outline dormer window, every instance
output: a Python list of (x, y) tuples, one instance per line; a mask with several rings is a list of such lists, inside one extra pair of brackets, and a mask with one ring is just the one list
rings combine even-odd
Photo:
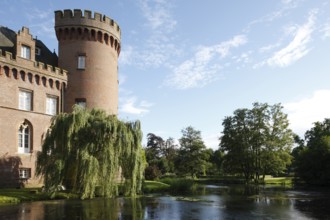
[(35, 50), (35, 54), (38, 56), (42, 55), (41, 54), (41, 49), (38, 47), (36, 47)]
[(23, 45), (21, 47), (21, 57), (25, 58), (26, 59), (31, 59), (31, 48), (29, 46)]

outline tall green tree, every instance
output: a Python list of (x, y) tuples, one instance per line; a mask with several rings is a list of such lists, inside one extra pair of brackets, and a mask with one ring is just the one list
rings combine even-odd
[(224, 128), (220, 140), (220, 149), (225, 152), (224, 161), (224, 170), (231, 173), (238, 173), (243, 174), (247, 182), (253, 180), (258, 181), (260, 176), (264, 176), (267, 174), (277, 175), (285, 171), (291, 160), (290, 154), (293, 143), (293, 136), (292, 131), (288, 128), (289, 124), (286, 114), (281, 111), (283, 107), (279, 104), (269, 105), (266, 103), (254, 103), (252, 109), (237, 109), (233, 116), (229, 116), (225, 118), (222, 124)]
[(202, 173), (205, 169), (207, 162), (206, 154), (204, 152), (206, 148), (202, 139), (200, 131), (194, 129), (194, 128), (190, 126), (182, 130), (182, 136), (179, 140), (180, 146), (178, 158), (177, 163), (177, 167), (178, 171), (182, 174), (188, 174), (195, 178), (198, 174)]
[(219, 175), (223, 174), (223, 166), (224, 156), (224, 152), (220, 149), (218, 149), (214, 151), (212, 157), (211, 155), (210, 162), (212, 163), (213, 167), (214, 170), (212, 174)]
[(141, 191), (145, 161), (144, 151), (141, 146), (142, 134), (139, 122), (123, 122), (118, 120), (116, 116), (108, 115), (103, 111), (99, 110), (85, 110), (76, 106), (74, 110), (71, 114), (62, 113), (52, 119), (51, 125), (47, 133), (42, 147), (42, 151), (38, 153), (37, 160), (36, 175), (43, 176), (46, 190), (53, 192), (57, 189), (58, 185), (63, 185), (75, 192), (80, 194), (82, 198), (94, 198), (96, 186), (99, 186), (99, 192), (101, 196), (109, 197), (117, 195), (118, 191), (118, 177), (121, 169), (121, 174), (124, 178), (124, 194), (133, 196)]
[(316, 185), (323, 185), (330, 186), (330, 119), (326, 119), (322, 122), (316, 122), (312, 128), (305, 133), (305, 138), (306, 146), (303, 145), (304, 142), (301, 139), (301, 144), (294, 150), (293, 154), (295, 157), (295, 172), (298, 177), (304, 181), (309, 184)]
[(146, 169), (145, 175), (146, 179), (155, 179), (166, 173), (172, 173), (175, 171), (174, 162), (176, 155), (176, 146), (173, 138), (168, 138), (165, 142), (163, 138), (152, 133), (147, 134), (147, 145), (145, 149), (148, 166)]

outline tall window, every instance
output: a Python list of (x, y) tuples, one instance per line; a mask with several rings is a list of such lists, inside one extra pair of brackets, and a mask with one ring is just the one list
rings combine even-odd
[(46, 114), (55, 115), (57, 114), (57, 102), (58, 98), (56, 97), (51, 96), (47, 96), (46, 101)]
[(25, 122), (21, 124), (18, 131), (18, 153), (30, 153), (31, 151), (31, 132), (32, 134), (31, 127), (27, 122)]
[(32, 92), (30, 91), (20, 90), (19, 93), (19, 109), (24, 110), (31, 111), (32, 109)]
[(31, 169), (29, 168), (20, 168), (19, 171), (19, 178), (22, 179), (27, 179), (31, 177)]
[(21, 57), (22, 57), (26, 59), (31, 59), (31, 51), (30, 47), (26, 46), (27, 45), (22, 45), (21, 48)]
[(82, 55), (79, 55), (78, 58), (78, 69), (85, 69), (85, 64), (86, 66), (85, 60), (86, 62), (86, 56)]

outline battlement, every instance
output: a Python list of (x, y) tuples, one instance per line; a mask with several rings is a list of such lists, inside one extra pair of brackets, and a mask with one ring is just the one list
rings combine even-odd
[[(35, 61), (28, 60), (18, 57), (14, 58), (11, 52), (5, 51), (3, 52), (0, 48), (0, 62), (1, 62), (5, 63), (1, 65), (5, 65), (12, 66), (14, 67), (19, 66), (24, 66), (27, 70), (32, 72), (41, 73), (45, 75), (61, 79), (66, 81), (67, 79), (68, 71), (59, 68), (54, 66)], [(24, 64), (24, 65), (21, 64), (25, 63)]]
[(121, 31), (119, 25), (112, 19), (111, 18), (96, 12), (94, 14), (90, 11), (85, 9), (83, 13), (82, 10), (78, 9), (74, 9), (73, 11), (69, 9), (65, 9), (67, 10), (61, 11), (62, 10), (55, 11), (55, 28), (63, 27), (78, 26), (93, 28), (97, 28), (110, 33), (115, 36), (119, 41), (120, 39)]

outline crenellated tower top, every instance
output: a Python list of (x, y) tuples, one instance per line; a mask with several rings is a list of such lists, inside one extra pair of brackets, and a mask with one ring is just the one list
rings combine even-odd
[(79, 9), (69, 10), (71, 9), (67, 9), (62, 11), (55, 11), (55, 27), (57, 39), (60, 41), (63, 40), (92, 40), (101, 42), (111, 46), (117, 51), (119, 56), (120, 51), (120, 47), (121, 31), (119, 25), (111, 18), (96, 12), (94, 14), (88, 10), (83, 11)]
[(71, 112), (74, 105), (78, 104), (90, 109), (95, 108), (102, 109), (111, 114), (118, 114), (118, 60), (121, 46), (120, 44), (121, 32), (119, 26), (115, 21), (104, 15), (86, 10), (83, 13), (82, 10), (75, 9), (73, 10), (55, 11), (55, 25), (56, 35), (59, 42), (59, 50), (58, 63), (60, 67), (68, 70), (68, 87), (65, 94), (65, 111)]

